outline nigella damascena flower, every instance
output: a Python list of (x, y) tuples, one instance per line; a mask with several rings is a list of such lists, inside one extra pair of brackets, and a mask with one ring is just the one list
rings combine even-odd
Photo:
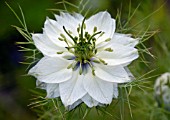
[(118, 98), (118, 83), (125, 83), (131, 81), (127, 67), (132, 61), (138, 58), (138, 53), (136, 48), (134, 48), (139, 41), (130, 37), (130, 35), (115, 33), (115, 21), (108, 12), (99, 12), (88, 19), (77, 13), (70, 14), (68, 13), (60, 13), (60, 15), (55, 15), (56, 20), (54, 20), (47, 18), (45, 24), (42, 34), (33, 34), (32, 37), (36, 47), (44, 56), (31, 70), (30, 68), (29, 74), (35, 76), (37, 79), (38, 86), (40, 83), (45, 86), (41, 87), (47, 91), (47, 97), (50, 98), (60, 97), (65, 107), (73, 108), (79, 104), (83, 102), (89, 107), (106, 104), (110, 104), (113, 98)]
[(159, 106), (163, 107), (168, 110), (170, 111), (170, 73), (165, 73), (163, 74), (159, 77), (157, 79), (155, 83), (154, 89), (155, 91), (155, 97), (159, 105)]

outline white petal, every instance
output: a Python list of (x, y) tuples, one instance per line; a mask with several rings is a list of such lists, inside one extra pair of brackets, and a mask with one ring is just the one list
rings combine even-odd
[(118, 84), (114, 83), (113, 86), (113, 98), (118, 98), (118, 93), (119, 95), (118, 88)]
[(42, 89), (46, 90), (46, 88), (47, 84), (38, 80), (36, 80), (36, 87)]
[(124, 68), (126, 71), (128, 75), (131, 80), (134, 80), (135, 78), (131, 72), (130, 71), (128, 67), (124, 67)]
[(92, 108), (90, 107), (96, 106), (100, 103), (99, 102), (95, 100), (88, 94), (87, 94), (81, 99), (88, 107)]
[(28, 74), (31, 75), (35, 76), (39, 81), (47, 83), (58, 83), (66, 81), (71, 78), (72, 74), (72, 69), (67, 69), (68, 65), (71, 64), (71, 60), (67, 60), (57, 57), (52, 58), (48, 57), (43, 57), (34, 67), (30, 69)]
[(83, 86), (83, 82), (82, 84), (84, 77), (84, 75), (79, 75), (79, 71), (78, 73), (79, 70), (75, 71), (74, 70), (72, 77), (72, 78), (65, 82), (59, 84), (59, 87), (61, 99), (64, 105), (66, 106), (71, 105), (79, 99), (83, 97), (86, 93), (86, 92)]
[[(36, 47), (41, 51), (44, 55), (54, 57), (54, 56), (58, 56), (57, 52), (66, 51), (67, 51), (64, 47), (60, 47), (58, 46), (54, 43), (44, 34), (32, 34), (32, 37)], [(68, 53), (66, 54), (72, 54), (70, 53), (66, 52)]]
[(113, 94), (113, 83), (104, 81), (96, 76), (92, 75), (92, 73), (90, 72), (86, 74), (84, 80), (83, 79), (83, 84), (85, 89), (91, 97), (95, 99), (97, 101), (103, 104), (110, 104), (112, 100)]
[[(61, 47), (68, 47), (68, 45), (67, 46), (66, 42), (59, 40), (59, 38), (62, 38), (61, 35), (62, 34), (65, 36), (69, 45), (72, 45), (73, 44), (73, 40), (67, 35), (63, 28), (63, 26), (67, 26), (65, 25), (60, 23), (60, 21), (57, 21), (47, 18), (45, 22), (44, 28), (43, 31), (44, 29), (43, 33), (47, 33), (46, 34), (50, 40), (54, 42), (56, 44)], [(68, 29), (68, 27), (65, 28), (68, 30), (73, 31), (73, 29), (76, 29), (74, 28)]]
[(113, 36), (112, 41), (111, 39), (112, 42), (122, 44), (122, 45), (134, 47), (138, 44), (139, 40), (140, 39), (135, 39), (130, 36), (131, 35), (125, 34), (115, 33)]
[(117, 66), (118, 65), (122, 65), (126, 66), (132, 62), (134, 60), (138, 58), (138, 53), (137, 49), (133, 48), (134, 47), (124, 46), (120, 44), (111, 44), (107, 46), (107, 48), (111, 48), (113, 51), (114, 52), (110, 52), (103, 50), (104, 51), (99, 51), (96, 55), (97, 57), (102, 59), (109, 65), (113, 65)]
[(66, 105), (66, 109), (70, 111), (71, 110), (78, 106), (78, 105), (82, 103), (82, 100), (79, 100), (77, 101), (71, 105), (67, 106)]
[(59, 91), (59, 85), (55, 83), (45, 83), (38, 80), (36, 81), (36, 85), (38, 88), (46, 90), (47, 94), (47, 96), (45, 97), (50, 98), (55, 98), (60, 96)]
[(97, 48), (107, 47), (108, 45), (113, 44), (115, 43), (120, 44), (125, 46), (134, 47), (139, 43), (139, 38), (135, 39), (130, 36), (132, 35), (126, 34), (114, 33), (112, 39), (111, 37), (111, 41), (107, 42), (103, 42), (99, 44), (96, 45)]
[(47, 90), (47, 96), (45, 97), (50, 98), (55, 98), (60, 96), (59, 91), (59, 84), (55, 83), (47, 83), (46, 92)]
[(74, 16), (76, 20), (77, 19), (82, 22), (84, 18), (81, 14), (77, 13), (74, 12), (73, 14), (73, 18)]
[(82, 22), (81, 18), (76, 18), (82, 16), (77, 14), (76, 17), (71, 15), (72, 14), (66, 13), (61, 12), (60, 15), (59, 17), (59, 15), (55, 15), (55, 17), (57, 21), (58, 25), (59, 23), (62, 28), (64, 26), (66, 29), (71, 31), (75, 38), (75, 36), (78, 36), (78, 32), (77, 31), (78, 25), (82, 23)]
[(123, 83), (131, 81), (131, 79), (130, 79), (128, 74), (124, 68), (123, 66), (111, 66), (100, 64), (94, 63), (95, 68), (95, 72), (96, 76), (103, 80), (110, 82), (119, 83)]
[(98, 27), (97, 28), (98, 33), (100, 31), (104, 32), (104, 35), (98, 39), (97, 38), (96, 44), (100, 44), (99, 43), (104, 41), (108, 38), (112, 38), (113, 35), (115, 31), (115, 20), (111, 18), (110, 14), (109, 13), (105, 11), (106, 12), (100, 12), (94, 15), (87, 20), (85, 22), (87, 29), (90, 34), (93, 34), (93, 31), (94, 27)]
[[(60, 34), (65, 34), (66, 35), (63, 29), (63, 25), (62, 27), (57, 21), (50, 19), (47, 17), (47, 18), (44, 25), (44, 30), (43, 28), (44, 32), (42, 33), (45, 33), (52, 42), (61, 47), (67, 47), (67, 45), (64, 41), (60, 41), (58, 38), (60, 37), (61, 38)], [(71, 39), (67, 39), (69, 40)], [(72, 41), (68, 41), (70, 42)]]

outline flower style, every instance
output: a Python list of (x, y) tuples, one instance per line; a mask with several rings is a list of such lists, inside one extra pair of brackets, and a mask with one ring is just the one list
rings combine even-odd
[(53, 98), (60, 97), (63, 103), (66, 107), (71, 109), (75, 107), (79, 104), (83, 102), (89, 107), (106, 104), (110, 104), (113, 98), (118, 98), (118, 83), (125, 83), (131, 81), (130, 73), (127, 67), (132, 61), (138, 58), (138, 52), (135, 46), (138, 42), (138, 40), (130, 37), (130, 35), (115, 33), (115, 20), (111, 17), (109, 13), (105, 11), (106, 12), (100, 12), (94, 15), (87, 19), (80, 14), (76, 13), (70, 14), (61, 12), (60, 15), (55, 15), (56, 21), (48, 18), (46, 19), (44, 28), (42, 34), (32, 34), (33, 41), (38, 50), (41, 51), (44, 56), (34, 67), (30, 69), (29, 74), (35, 76), (37, 79), (37, 85), (41, 88), (47, 90), (47, 98)]

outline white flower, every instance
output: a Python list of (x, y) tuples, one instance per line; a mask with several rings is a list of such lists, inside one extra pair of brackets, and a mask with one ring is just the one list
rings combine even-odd
[(157, 79), (154, 86), (155, 93), (155, 97), (160, 107), (161, 106), (162, 106), (166, 109), (170, 111), (170, 73), (167, 72), (167, 73), (162, 74), (161, 76), (157, 78)]
[(72, 108), (83, 102), (89, 107), (106, 104), (110, 104), (113, 98), (118, 98), (118, 83), (125, 83), (131, 81), (130, 74), (126, 66), (130, 64), (134, 60), (138, 58), (138, 51), (134, 48), (138, 41), (125, 34), (115, 33), (115, 21), (108, 12), (100, 12), (86, 19), (81, 15), (77, 13), (70, 14), (68, 13), (61, 13), (59, 17), (59, 15), (55, 15), (56, 21), (48, 18), (46, 19), (44, 28), (42, 34), (33, 34), (32, 37), (36, 47), (43, 53), (44, 57), (31, 69), (30, 68), (29, 74), (35, 76), (37, 79), (38, 83), (44, 84), (46, 86), (40, 87), (47, 91), (47, 97), (51, 98), (60, 97), (65, 107)]

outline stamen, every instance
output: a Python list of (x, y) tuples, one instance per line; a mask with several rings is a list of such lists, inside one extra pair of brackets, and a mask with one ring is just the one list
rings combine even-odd
[(84, 63), (88, 63), (92, 70), (92, 73), (95, 77), (95, 70), (92, 64), (92, 63), (87, 60), (84, 60)]
[(113, 49), (109, 48), (106, 48), (105, 51), (112, 52), (113, 52)]
[(59, 37), (58, 39), (61, 41), (64, 41), (64, 39)]
[(69, 47), (68, 41), (67, 43), (66, 37), (62, 34), (59, 35), (63, 38), (58, 37), (60, 38), (58, 38), (60, 41), (64, 41)]
[(83, 28), (86, 29), (86, 25), (85, 22)]
[(95, 49), (95, 55), (97, 53), (97, 49)]
[(93, 60), (93, 62), (98, 63), (99, 63), (101, 62), (97, 60)]
[(80, 31), (80, 23), (77, 29), (78, 34)]
[(92, 38), (92, 41), (95, 42), (96, 42), (96, 38)]
[(69, 34), (73, 34), (72, 33), (69, 29), (68, 32)]
[(63, 52), (62, 50), (61, 52), (57, 52), (57, 54), (62, 54)]
[(102, 32), (97, 39), (103, 36), (105, 32)]
[(92, 63), (87, 60), (84, 60), (84, 63), (87, 63), (91, 66), (89, 67), (93, 67), (93, 65), (91, 64)]
[(103, 32), (99, 35), (102, 36), (106, 33), (104, 32)]
[(60, 34), (60, 35), (63, 39), (67, 39), (66, 38), (64, 34)]
[(75, 38), (74, 36), (75, 41), (79, 40), (78, 39), (77, 35)]
[(81, 75), (83, 71), (82, 67), (82, 63), (80, 63), (79, 75), (80, 74)]
[(103, 60), (99, 58), (100, 62), (104, 64), (105, 65), (107, 65), (107, 63)]
[(74, 60), (75, 58), (75, 56), (69, 55), (66, 55), (62, 56), (62, 57), (68, 60)]
[(68, 69), (72, 68), (72, 64), (71, 64), (66, 68)]
[(72, 68), (74, 71), (77, 67), (78, 62), (76, 61), (77, 62), (73, 62), (72, 64)]
[(108, 42), (112, 39), (110, 38), (108, 38), (104, 41), (107, 42)]
[(95, 77), (95, 71), (96, 70), (92, 69), (92, 73)]
[(72, 46), (74, 47), (64, 47), (69, 50), (73, 48), (79, 48), (75, 46), (76, 47)]
[(85, 38), (88, 38), (88, 32), (85, 32)]
[(98, 32), (97, 31), (97, 27), (95, 26), (93, 30), (94, 33)]

